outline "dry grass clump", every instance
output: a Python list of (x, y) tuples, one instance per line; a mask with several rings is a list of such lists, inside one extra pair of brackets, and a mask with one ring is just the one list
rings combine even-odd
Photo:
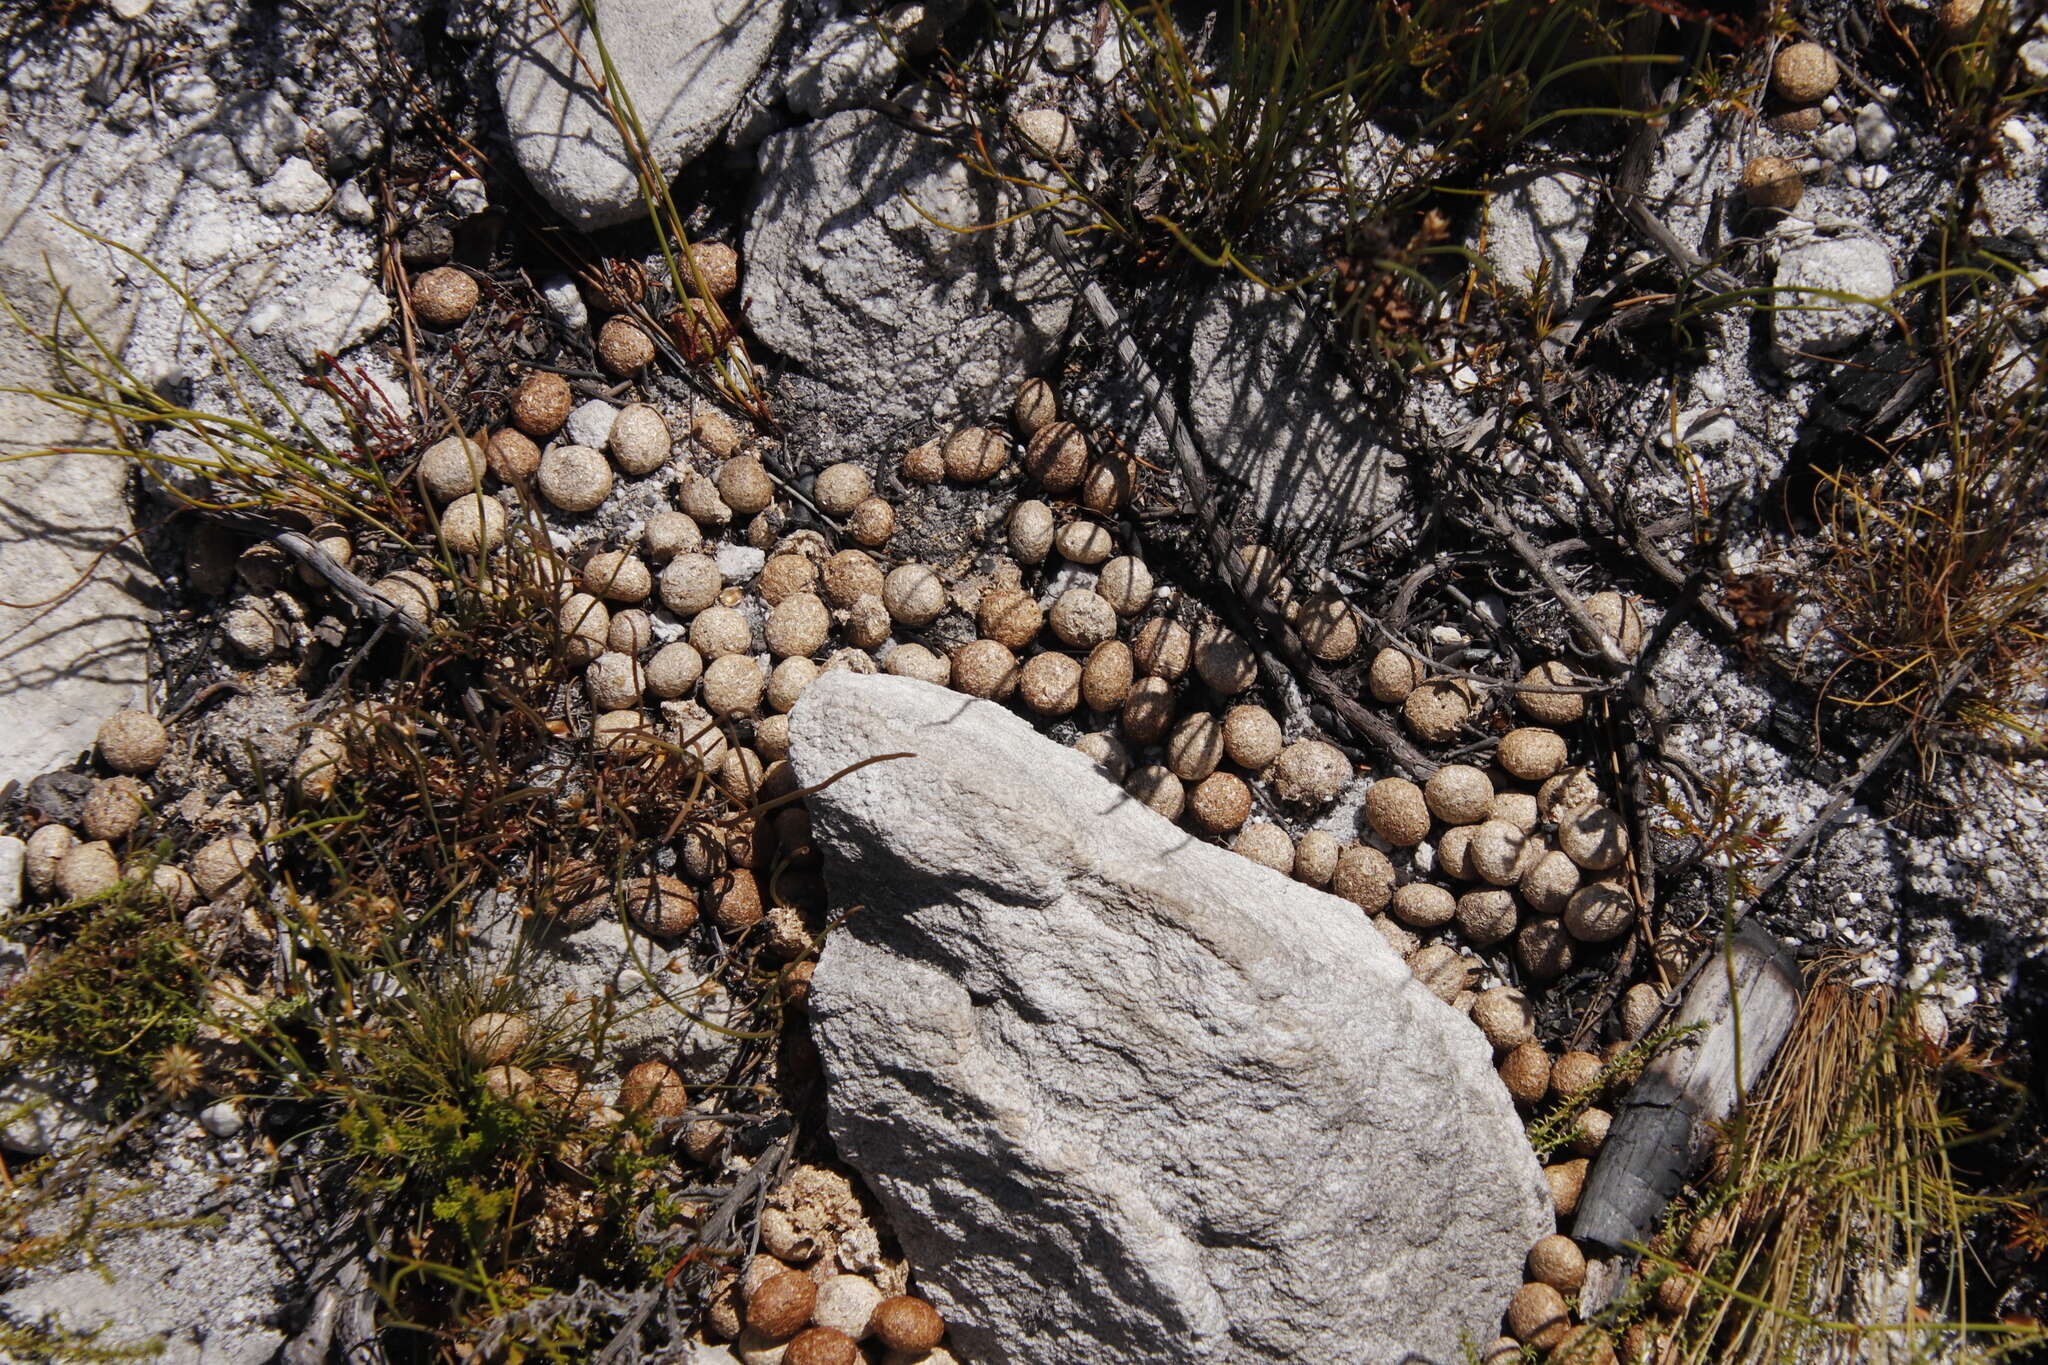
[(1650, 1246), (1635, 1288), (1613, 1316), (1626, 1321), (1630, 1358), (1680, 1365), (1847, 1358), (1998, 1360), (2023, 1357), (2048, 1345), (2048, 1332), (2038, 1322), (1995, 1317), (1982, 1278), (1982, 1232), (1994, 1218), (2025, 1205), (1971, 1193), (1956, 1163), (1964, 1146), (1987, 1135), (1967, 1127), (1945, 1093), (1952, 1082), (1995, 1075), (1967, 1045), (1952, 1047), (1925, 1032), (1915, 999), (1852, 984), (1854, 965), (1833, 960), (1816, 966), (1798, 1019), (1761, 1091), (1721, 1137), (1713, 1165), (1692, 1208)]

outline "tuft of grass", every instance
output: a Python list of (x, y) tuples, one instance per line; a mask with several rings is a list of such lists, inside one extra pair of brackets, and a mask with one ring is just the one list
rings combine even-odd
[(1929, 770), (1947, 737), (1961, 732), (2007, 750), (2037, 748), (2048, 738), (2048, 532), (2038, 510), (2048, 503), (2048, 344), (2042, 339), (2031, 285), (2012, 297), (2016, 271), (1966, 262), (1940, 272), (1928, 284), (1937, 333), (1930, 348), (1941, 382), (1935, 418), (1884, 448), (1881, 464), (1869, 474), (1820, 470), (1824, 486), (1823, 568), (1812, 584), (1825, 614), (1825, 636), (1842, 655), (1820, 686), (1824, 705), (1860, 714), (1880, 727), (1907, 726)]
[(1991, 1361), (2019, 1357), (2048, 1346), (2048, 1332), (2038, 1324), (1989, 1320), (1971, 1296), (1974, 1233), (2009, 1203), (1967, 1189), (1950, 1158), (1960, 1145), (1979, 1139), (1944, 1101), (1944, 1085), (1958, 1073), (1990, 1074), (1990, 1067), (1966, 1047), (1943, 1051), (1915, 1029), (1914, 998), (1852, 985), (1853, 963), (1818, 963), (1797, 1021), (1764, 1088), (1723, 1132), (1701, 1197), (1648, 1248), (1636, 1291), (1615, 1317), (1634, 1321), (1629, 1339), (1665, 1365), (1775, 1365), (1782, 1361), (1866, 1358)]

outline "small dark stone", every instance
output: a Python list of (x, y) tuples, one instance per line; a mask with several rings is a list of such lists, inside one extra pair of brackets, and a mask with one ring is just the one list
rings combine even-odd
[(88, 773), (62, 771), (48, 773), (31, 780), (23, 797), (25, 805), (44, 819), (74, 826), (78, 823), (80, 809), (93, 787), (95, 779)]
[(415, 225), (405, 233), (401, 240), (401, 258), (408, 268), (432, 267), (448, 263), (455, 247), (452, 227), (444, 220), (430, 219)]

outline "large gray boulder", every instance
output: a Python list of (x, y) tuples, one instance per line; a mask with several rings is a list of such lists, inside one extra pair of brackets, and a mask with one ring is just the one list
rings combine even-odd
[(761, 147), (761, 172), (745, 241), (747, 321), (757, 337), (790, 363), (780, 383), (787, 421), (798, 441), (825, 456), (895, 454), (962, 420), (981, 421), (1007, 411), (1017, 384), (1047, 364), (1068, 319), (1072, 290), (1047, 261), (1032, 222), (973, 234), (947, 230), (992, 224), (1021, 207), (991, 179), (971, 171), (950, 148), (869, 111), (848, 111), (768, 138)]
[(1237, 495), (1238, 530), (1251, 539), (1285, 542), (1311, 561), (1349, 531), (1383, 518), (1398, 505), (1404, 487), (1401, 462), (1388, 448), (1371, 406), (1332, 361), (1319, 333), (1298, 302), (1244, 280), (1217, 284), (1198, 304), (1192, 326), (1187, 415), (1204, 449)]
[(815, 974), (810, 1015), (828, 1079), (828, 1121), (839, 1150), (881, 1196), (923, 1286), (946, 1315), (963, 1356), (986, 1365), (1462, 1360), (1462, 1343), (1490, 1341), (1532, 1242), (1553, 1230), (1550, 1194), (1477, 1028), (1420, 986), (1357, 908), (1192, 837), (1131, 799), (1087, 762), (1000, 707), (906, 678), (827, 673), (792, 712), (792, 761), (803, 784), (822, 783), (862, 759), (898, 754), (841, 777), (808, 801), (836, 906), (848, 919), (829, 936)]
[[(556, 0), (559, 30), (537, 0), (513, 0), (495, 49), (496, 84), (515, 154), (529, 180), (565, 219), (582, 229), (595, 229), (642, 217), (645, 205), (635, 167), (591, 77), (603, 75), (601, 56), (574, 0)], [(595, 0), (597, 27), (647, 137), (652, 159), (664, 177), (672, 176), (718, 137), (773, 50), (787, 12), (787, 0)]]
[[(89, 453), (33, 454), (76, 444), (89, 449), (107, 444), (105, 433), (28, 393), (0, 393), (0, 600), (0, 781), (31, 778), (89, 746), (106, 715), (140, 699), (147, 672), (147, 632), (156, 585), (128, 537), (133, 529), (124, 491), (131, 465), (121, 456)], [(32, 330), (46, 334), (58, 326), (71, 343), (85, 345), (80, 318), (118, 353), (132, 315), (108, 284), (103, 270), (89, 267), (76, 249), (82, 240), (14, 191), (34, 182), (10, 161), (0, 164), (0, 290)], [(0, 314), (0, 384), (29, 390), (53, 388), (57, 378), (45, 348)]]

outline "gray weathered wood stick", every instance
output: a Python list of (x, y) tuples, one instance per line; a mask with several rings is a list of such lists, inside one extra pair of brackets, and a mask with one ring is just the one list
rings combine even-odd
[(1679, 1025), (1705, 1024), (1704, 1032), (1676, 1044), (1656, 1059), (1621, 1104), (1582, 1193), (1572, 1227), (1575, 1238), (1617, 1253), (1648, 1241), (1669, 1202), (1708, 1151), (1716, 1126), (1729, 1116), (1763, 1074), (1792, 1027), (1799, 1008), (1800, 979), (1789, 949), (1755, 926), (1746, 924), (1733, 937), (1719, 969), (1710, 967), (1697, 978), (1674, 1022)]

